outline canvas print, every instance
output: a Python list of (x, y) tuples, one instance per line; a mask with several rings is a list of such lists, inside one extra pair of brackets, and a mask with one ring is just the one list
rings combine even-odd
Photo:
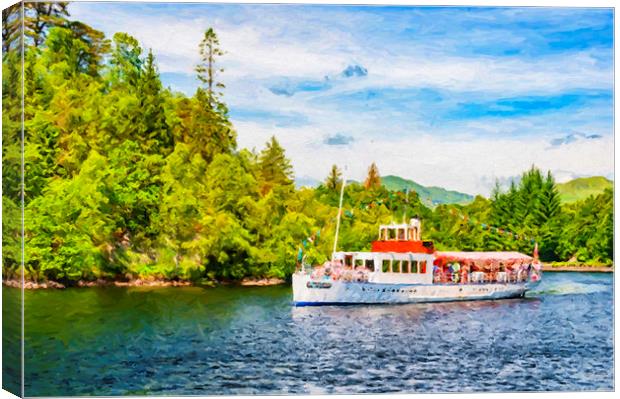
[(21, 2), (2, 10), (2, 388), (19, 396), (242, 395), (563, 391), (612, 391), (614, 387), (613, 282), (614, 12), (612, 8), (540, 7), (432, 7), (422, 6), (128, 2)]

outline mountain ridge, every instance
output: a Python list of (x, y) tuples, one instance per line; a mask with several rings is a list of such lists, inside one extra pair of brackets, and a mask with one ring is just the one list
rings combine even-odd
[[(394, 175), (381, 176), (381, 184), (390, 191), (402, 191), (406, 189), (412, 190), (417, 192), (422, 202), (428, 206), (434, 206), (442, 204), (459, 204), (464, 205), (472, 201), (476, 196), (454, 190), (450, 190), (439, 186), (425, 186), (416, 182), (413, 180)], [(570, 203), (586, 199), (591, 195), (597, 195), (603, 192), (607, 188), (613, 188), (613, 181), (601, 176), (584, 177), (576, 178), (564, 183), (555, 183), (562, 202), (563, 203)], [(306, 176), (295, 181), (298, 186), (315, 187), (322, 183), (318, 180), (310, 178)], [(348, 179), (346, 184), (353, 183), (363, 184), (355, 180)]]
[(416, 191), (423, 203), (432, 206), (443, 204), (466, 204), (474, 200), (474, 196), (469, 194), (464, 193), (453, 190), (449, 190), (442, 187), (434, 186), (424, 186), (412, 180), (393, 175), (381, 176), (381, 180), (382, 185), (389, 190), (394, 191), (400, 191), (407, 189)]
[(579, 201), (587, 198), (592, 195), (597, 195), (602, 193), (607, 188), (613, 188), (614, 182), (602, 176), (592, 176), (590, 177), (583, 177), (574, 179), (564, 183), (557, 183), (556, 186), (562, 202), (565, 203), (570, 203)]

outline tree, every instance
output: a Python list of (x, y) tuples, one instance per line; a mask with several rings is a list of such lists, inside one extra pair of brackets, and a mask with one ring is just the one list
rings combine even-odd
[(226, 115), (222, 113), (215, 111), (207, 105), (208, 99), (206, 91), (200, 87), (193, 98), (188, 101), (182, 101), (177, 112), (184, 116), (181, 122), (181, 127), (186, 130), (182, 134), (185, 143), (189, 145), (193, 152), (198, 152), (202, 154), (203, 158), (209, 162), (219, 153), (231, 153), (236, 147), (236, 133)]
[(129, 89), (133, 89), (137, 88), (138, 81), (142, 72), (143, 59), (141, 58), (142, 50), (137, 40), (133, 37), (125, 33), (116, 33), (113, 38), (113, 48), (110, 63), (112, 67), (110, 71), (111, 75), (110, 79), (113, 85), (119, 85)]
[(86, 51), (82, 52), (78, 57), (77, 63), (84, 72), (92, 76), (96, 76), (99, 72), (104, 56), (110, 51), (110, 43), (102, 32), (95, 29), (79, 21), (71, 21), (66, 23), (66, 27), (72, 32), (75, 38), (86, 44)]
[(108, 201), (105, 194), (109, 169), (105, 158), (93, 150), (78, 175), (70, 179), (56, 179), (47, 186), (45, 193), (28, 204), (25, 210), (27, 220), (25, 236), (25, 271), (28, 277), (35, 280), (44, 279), (60, 280), (66, 283), (75, 282), (83, 278), (90, 279), (100, 277), (108, 270), (118, 272), (118, 263), (113, 263), (108, 255), (112, 254), (114, 249), (110, 244), (110, 239), (114, 226), (113, 219), (115, 215), (108, 206)]
[[(186, 273), (192, 274), (191, 269), (204, 269), (201, 261), (194, 259), (197, 254), (193, 249), (204, 225), (202, 207), (205, 203), (205, 188), (204, 179), (208, 165), (198, 153), (193, 155), (187, 145), (180, 143), (175, 146), (175, 150), (167, 157), (160, 177), (163, 184), (159, 207), (157, 228), (161, 233), (159, 237), (161, 244), (160, 255), (158, 261), (163, 267), (163, 274), (168, 278), (177, 277)], [(208, 244), (204, 242), (199, 246), (203, 250), (208, 250)], [(171, 253), (173, 257), (166, 257), (167, 252)]]
[(25, 144), (26, 161), (30, 166), (27, 171), (28, 189), (30, 195), (35, 196), (42, 191), (40, 183), (56, 174), (73, 174), (78, 172), (79, 165), (86, 159), (90, 150), (98, 147), (98, 142), (106, 142), (109, 138), (99, 133), (104, 122), (99, 118), (102, 96), (102, 86), (99, 75), (100, 66), (99, 61), (104, 56), (98, 52), (103, 47), (91, 48), (91, 43), (69, 28), (52, 27), (49, 31), (45, 45), (35, 51), (26, 52), (25, 75), (25, 133), (28, 138)]
[(328, 189), (333, 190), (337, 190), (340, 185), (341, 183), (342, 185), (341, 175), (342, 175), (340, 171), (337, 166), (337, 165), (334, 164), (331, 169), (330, 172), (329, 176), (328, 176), (325, 184)]
[(290, 161), (286, 158), (284, 149), (273, 135), (266, 145), (265, 149), (262, 150), (259, 156), (260, 181), (262, 186), (261, 191), (264, 195), (275, 186), (291, 186), (293, 182), (293, 173)]
[(142, 111), (139, 115), (139, 135), (142, 139), (143, 145), (142, 151), (153, 153), (159, 153), (165, 156), (172, 151), (174, 142), (171, 128), (166, 119), (166, 101), (152, 51), (149, 50), (138, 84), (137, 96), (139, 102), (139, 106)]
[(2, 10), (2, 47), (3, 57), (13, 49), (18, 49), (20, 45), (21, 36), (21, 25), (22, 21), (21, 14), (21, 3), (16, 3)]
[(81, 23), (71, 23), (64, 27), (55, 27), (50, 29), (45, 43), (47, 48), (42, 51), (42, 62), (49, 67), (53, 64), (59, 64), (57, 67), (61, 68), (64, 74), (63, 77), (67, 80), (74, 79), (76, 75), (82, 73), (96, 76), (99, 70), (101, 61), (109, 49), (109, 42), (104, 38), (103, 33)]
[(24, 18), (25, 36), (29, 38), (32, 44), (35, 48), (44, 43), (46, 38), (48, 29), (55, 26), (63, 26), (67, 21), (65, 17), (70, 16), (67, 8), (68, 2), (26, 2), (24, 5)]
[(564, 207), (566, 214), (560, 227), (561, 231), (558, 246), (558, 251), (562, 259), (571, 259), (581, 262), (596, 262), (609, 263), (613, 262), (614, 254), (613, 231), (614, 227), (613, 218), (614, 214), (613, 203), (613, 193), (612, 189), (606, 189), (603, 193)]
[(198, 79), (206, 86), (207, 103), (213, 110), (221, 106), (219, 100), (222, 94), (219, 90), (225, 87), (223, 83), (217, 81), (217, 75), (225, 70), (216, 65), (217, 57), (224, 55), (224, 53), (219, 46), (219, 40), (213, 28), (209, 28), (205, 32), (203, 39), (199, 46), (199, 50), (201, 58), (201, 62), (195, 67)]
[[(341, 172), (334, 164), (324, 184), (316, 188), (295, 188), (292, 164), (276, 137), (271, 137), (260, 153), (237, 148), (236, 134), (220, 96), (218, 57), (223, 54), (213, 29), (207, 31), (201, 46), (201, 64), (196, 68), (202, 83), (192, 97), (163, 88), (153, 52), (144, 53), (138, 40), (124, 33), (115, 34), (112, 47), (103, 34), (78, 21), (66, 21), (63, 7), (43, 3), (27, 5), (30, 21), (22, 85), (21, 46), (17, 46), (18, 6), (3, 13), (3, 102), (3, 274), (9, 278), (19, 275), (21, 239), (21, 126), (23, 92), (25, 184), (23, 188), (26, 218), (26, 279), (58, 279), (71, 284), (81, 279), (112, 278), (170, 278), (190, 280), (239, 279), (246, 277), (290, 277), (301, 247), (310, 262), (320, 263), (330, 257), (337, 218)], [(551, 173), (544, 174), (531, 167), (503, 193), (498, 184), (490, 200), (478, 197), (468, 205), (449, 204), (427, 209), (414, 191), (394, 192), (382, 186), (377, 166), (371, 164), (365, 184), (350, 183), (344, 192), (339, 245), (349, 250), (368, 250), (380, 224), (418, 216), (425, 222), (424, 239), (433, 239), (437, 248), (460, 250), (515, 250), (531, 253), (530, 237), (537, 239), (543, 260), (572, 259), (585, 262), (611, 262), (613, 258), (613, 194), (611, 190), (576, 204), (561, 205)], [(528, 238), (518, 239), (487, 227), (494, 226)]]
[(381, 186), (381, 181), (378, 169), (376, 164), (373, 162), (369, 168), (367, 177), (364, 183), (364, 187), (368, 190), (375, 189)]

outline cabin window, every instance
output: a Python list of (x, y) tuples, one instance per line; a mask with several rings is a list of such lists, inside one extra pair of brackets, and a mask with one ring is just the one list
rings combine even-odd
[(401, 261), (393, 261), (392, 264), (392, 272), (395, 273), (400, 273), (401, 267)]
[(382, 263), (382, 272), (386, 273), (390, 271), (390, 266), (391, 261), (389, 260), (383, 260)]
[(408, 232), (408, 239), (411, 240), (415, 240), (416, 238), (414, 232), (415, 230), (412, 228), (410, 228)]
[(388, 240), (388, 230), (386, 229), (382, 229), (381, 232), (381, 239), (384, 240)]
[(421, 263), (420, 261), (420, 273), (425, 274), (426, 272), (426, 261), (422, 261)]
[(396, 238), (396, 229), (388, 229), (388, 239), (391, 240), (395, 240)]
[(405, 240), (405, 229), (397, 229), (398, 235), (398, 240)]
[(364, 260), (362, 259), (356, 259), (355, 261), (355, 265), (356, 267), (361, 266), (365, 265), (364, 264)]
[(406, 260), (408, 261), (402, 261), (402, 273), (409, 273), (410, 271), (410, 261)]
[(412, 266), (410, 272), (413, 273), (418, 273), (418, 261), (414, 261), (416, 260), (412, 261), (411, 260)]
[(374, 260), (367, 260), (366, 259), (365, 264), (366, 269), (368, 269), (372, 271), (374, 271)]
[(353, 262), (353, 256), (351, 255), (345, 255), (344, 260), (345, 267), (346, 266), (352, 266)]

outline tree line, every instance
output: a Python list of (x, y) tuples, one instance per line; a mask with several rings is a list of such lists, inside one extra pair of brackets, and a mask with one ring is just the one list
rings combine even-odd
[[(3, 12), (3, 274), (8, 278), (17, 275), (21, 259), (21, 94), (24, 90), (24, 173), (25, 272), (27, 279), (61, 281), (71, 285), (79, 280), (155, 278), (201, 281), (236, 280), (248, 277), (289, 277), (301, 252), (307, 262), (320, 263), (331, 254), (342, 175), (335, 164), (324, 183), (315, 188), (295, 188), (292, 165), (275, 136), (259, 151), (240, 149), (223, 97), (220, 58), (224, 53), (214, 29), (207, 29), (197, 49), (202, 59), (195, 69), (200, 85), (190, 97), (162, 86), (154, 54), (130, 35), (118, 32), (111, 39), (86, 24), (71, 20), (65, 3), (24, 3), (24, 88), (22, 82), (19, 7), (11, 7)], [(612, 261), (613, 253), (613, 204), (611, 191), (574, 205), (561, 206), (552, 176), (533, 168), (506, 192), (496, 189), (490, 200), (479, 196), (469, 205), (444, 205), (431, 209), (423, 205), (414, 191), (392, 192), (382, 186), (378, 168), (373, 163), (365, 183), (346, 185), (339, 248), (368, 250), (380, 224), (418, 216), (424, 221), (426, 239), (432, 239), (439, 249), (486, 250), (516, 250), (531, 253), (532, 243), (497, 234), (465, 221), (459, 215), (537, 238), (544, 260)]]

